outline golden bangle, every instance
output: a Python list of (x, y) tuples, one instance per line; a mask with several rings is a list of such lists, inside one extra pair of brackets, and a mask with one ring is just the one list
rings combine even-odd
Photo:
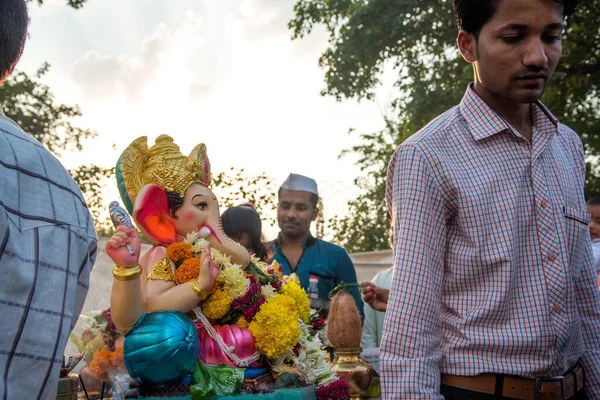
[(142, 271), (142, 267), (138, 264), (137, 266), (133, 267), (123, 267), (116, 265), (114, 266), (112, 271), (114, 278), (118, 280), (125, 281), (132, 280), (137, 278), (141, 275)]
[(203, 289), (199, 282), (195, 279), (194, 279), (190, 281), (190, 286), (196, 295), (202, 300), (204, 300), (207, 296), (206, 292), (205, 294), (203, 290)]

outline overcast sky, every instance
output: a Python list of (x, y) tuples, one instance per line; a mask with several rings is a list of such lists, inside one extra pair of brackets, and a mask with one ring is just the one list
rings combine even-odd
[(318, 66), (318, 57), (327, 46), (327, 35), (320, 29), (301, 41), (292, 41), (286, 24), (292, 16), (293, 0), (89, 0), (81, 10), (73, 10), (65, 5), (66, 0), (47, 0), (43, 7), (31, 4), (30, 37), (18, 69), (33, 72), (46, 60), (53, 67), (45, 79), (59, 101), (69, 104), (79, 104), (84, 114), (77, 124), (96, 130), (100, 137), (86, 144), (82, 153), (63, 155), (62, 160), (68, 168), (84, 163), (113, 166), (122, 150), (136, 137), (146, 134), (152, 140), (161, 133), (171, 134), (186, 155), (199, 142), (206, 143), (214, 173), (232, 166), (265, 173), (282, 182), (290, 171), (311, 176), (324, 185), (350, 186), (359, 172), (351, 158), (338, 159), (339, 152), (356, 142), (356, 137), (347, 135), (349, 127), (361, 132), (370, 132), (381, 129), (391, 89), (381, 89), (375, 102), (337, 101), (319, 94), (324, 87), (324, 73)]

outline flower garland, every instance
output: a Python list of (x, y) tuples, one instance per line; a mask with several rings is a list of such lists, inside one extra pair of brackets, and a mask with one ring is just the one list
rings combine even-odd
[(124, 355), (123, 348), (120, 347), (112, 351), (104, 349), (95, 352), (92, 360), (89, 366), (90, 373), (98, 379), (104, 382), (110, 381), (109, 372), (124, 367)]
[(277, 358), (284, 354), (298, 342), (300, 332), (297, 320), (298, 316), (295, 306), (294, 299), (286, 295), (277, 295), (276, 297), (266, 300), (248, 327), (255, 339), (255, 344), (258, 351), (269, 358)]
[[(317, 385), (319, 398), (341, 399), (348, 395), (347, 385), (340, 383), (328, 360), (318, 336), (312, 336), (324, 321), (318, 320), (318, 314), (311, 311), (308, 296), (295, 275), (284, 277), (280, 266), (275, 262), (270, 265), (252, 257), (246, 272), (238, 265), (231, 262), (230, 258), (211, 247), (211, 258), (219, 263), (220, 269), (212, 289), (213, 293), (200, 303), (200, 308), (205, 317), (213, 324), (235, 324), (250, 331), (254, 339), (256, 350), (270, 360), (273, 371), (277, 373), (290, 372), (299, 373), (307, 383)], [(201, 267), (200, 257), (208, 242), (193, 232), (187, 236), (184, 242), (170, 245), (167, 254), (178, 267), (175, 272), (177, 282), (182, 283), (198, 277)]]
[(181, 264), (175, 271), (175, 279), (178, 284), (182, 284), (190, 281), (197, 278), (199, 276), (201, 263), (199, 258), (194, 257), (183, 260)]
[(222, 289), (218, 289), (203, 302), (202, 303), (202, 311), (206, 317), (213, 320), (217, 320), (223, 318), (229, 311), (233, 300), (227, 291)]
[(299, 285), (294, 282), (288, 282), (286, 285), (282, 285), (281, 290), (282, 294), (288, 295), (294, 299), (297, 311), (300, 318), (304, 323), (308, 323), (311, 311), (310, 307), (310, 303), (307, 295), (304, 289)]

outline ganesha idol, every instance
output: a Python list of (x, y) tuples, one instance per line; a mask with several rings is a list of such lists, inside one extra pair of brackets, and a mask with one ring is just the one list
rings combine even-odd
[(241, 391), (248, 379), (266, 375), (276, 377), (284, 373), (294, 373), (308, 386), (323, 390), (339, 382), (328, 361), (317, 336), (312, 337), (309, 322), (311, 311), (306, 293), (293, 278), (282, 276), (278, 265), (268, 265), (251, 256), (246, 249), (225, 235), (222, 231), (218, 200), (210, 188), (210, 165), (204, 144), (198, 145), (185, 157), (170, 136), (160, 135), (153, 146), (148, 147), (146, 137), (137, 138), (123, 153), (117, 164), (117, 181), (122, 200), (140, 231), (152, 241), (153, 246), (142, 255), (139, 236), (134, 228), (123, 225), (118, 226), (115, 234), (107, 243), (106, 251), (115, 264), (113, 271), (114, 279), (110, 302), (113, 320), (117, 328), (125, 337), (125, 364), (131, 376), (149, 386), (176, 384), (191, 379), (192, 398), (213, 395), (226, 395)]

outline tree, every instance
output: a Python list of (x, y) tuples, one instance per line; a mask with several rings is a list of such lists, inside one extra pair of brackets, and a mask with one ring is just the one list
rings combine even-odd
[(246, 173), (245, 169), (230, 168), (229, 170), (218, 173), (212, 180), (212, 189), (218, 197), (222, 212), (229, 207), (247, 203), (253, 205), (256, 209), (261, 217), (262, 223), (273, 224), (275, 221), (276, 197), (277, 189), (273, 180), (265, 174), (254, 175)]
[(78, 106), (71, 106), (56, 103), (55, 98), (48, 86), (41, 83), (41, 79), (48, 72), (50, 67), (49, 63), (44, 63), (32, 78), (23, 72), (16, 72), (0, 88), (0, 99), (4, 112), (14, 120), (21, 128), (39, 141), (51, 152), (60, 157), (62, 151), (82, 150), (82, 142), (87, 139), (96, 137), (96, 133), (88, 129), (83, 129), (73, 126), (72, 120), (82, 115), (81, 111)]
[[(350, 203), (350, 214), (336, 226), (347, 231), (352, 226), (372, 233), (389, 231), (389, 226), (381, 230), (382, 217), (375, 214), (383, 211), (382, 170), (377, 171), (367, 167), (387, 164), (395, 147), (438, 115), (459, 102), (473, 74), (471, 67), (460, 58), (455, 44), (457, 31), (451, 0), (369, 0), (299, 0), (294, 7), (295, 15), (289, 24), (294, 39), (300, 39), (309, 34), (315, 25), (324, 25), (329, 33), (329, 46), (321, 56), (318, 64), (324, 69), (326, 86), (322, 93), (337, 98), (372, 99), (379, 84), (383, 68), (393, 68), (397, 73), (395, 84), (397, 95), (390, 104), (394, 128), (390, 130), (390, 120), (383, 132), (361, 136), (364, 144), (350, 149), (362, 158), (361, 166), (366, 176), (362, 178), (363, 196)], [(568, 125), (581, 135), (590, 164), (586, 183), (588, 194), (600, 193), (600, 173), (594, 156), (600, 149), (600, 95), (600, 0), (591, 0), (580, 4), (576, 13), (567, 21), (562, 59), (548, 88), (542, 99), (560, 120)], [(342, 230), (337, 230), (338, 240), (350, 242), (362, 250), (381, 249), (387, 238), (363, 240), (355, 236), (349, 236)], [(372, 204), (371, 211), (361, 209), (361, 204)], [(385, 151), (369, 151), (373, 147), (383, 146)]]
[[(0, 103), (7, 116), (12, 119), (26, 132), (42, 143), (47, 149), (58, 157), (65, 151), (81, 151), (84, 140), (96, 137), (96, 132), (74, 126), (72, 121), (82, 115), (81, 111), (78, 106), (73, 106), (57, 103), (54, 96), (49, 87), (40, 81), (50, 68), (49, 64), (44, 63), (32, 77), (22, 71), (14, 73), (0, 88)], [(103, 209), (103, 183), (110, 177), (114, 175), (114, 168), (104, 168), (92, 165), (88, 166), (84, 165), (69, 171), (84, 194), (98, 231), (103, 232), (111, 229)]]

